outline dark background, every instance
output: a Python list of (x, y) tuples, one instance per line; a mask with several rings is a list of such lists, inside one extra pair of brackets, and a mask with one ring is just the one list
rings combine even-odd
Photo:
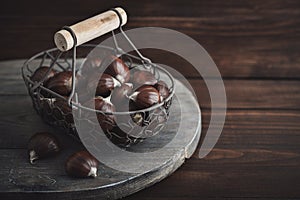
[[(166, 27), (180, 31), (197, 40), (208, 52), (216, 63), (224, 79), (228, 102), (228, 111), (225, 126), (221, 137), (214, 149), (205, 159), (198, 159), (197, 153), (170, 177), (151, 187), (131, 196), (125, 199), (188, 199), (213, 198), (231, 198), (238, 199), (253, 198), (264, 199), (289, 198), (300, 199), (300, 193), (300, 77), (300, 1), (294, 0), (263, 1), (259, 0), (248, 1), (240, 0), (211, 0), (205, 1), (180, 0), (107, 1), (92, 0), (56, 1), (20, 1), (12, 0), (3, 2), (0, 9), (0, 60), (27, 58), (43, 50), (54, 47), (53, 34), (62, 26), (69, 25), (115, 6), (121, 6), (126, 9), (129, 14), (129, 20), (126, 29), (149, 26)], [(195, 75), (191, 69), (185, 67), (186, 63), (177, 57), (165, 58), (163, 54), (153, 53), (156, 59), (176, 68), (187, 76), (195, 88), (203, 113), (203, 134), (209, 125), (210, 107), (210, 102), (206, 87), (199, 76)], [(93, 43), (100, 42), (100, 38)]]

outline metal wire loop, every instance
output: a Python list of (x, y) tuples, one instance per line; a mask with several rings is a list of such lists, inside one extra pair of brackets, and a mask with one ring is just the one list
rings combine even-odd
[[(128, 42), (133, 48), (134, 50), (139, 56), (143, 61), (144, 66), (149, 69), (150, 67), (146, 65), (148, 65), (148, 63), (151, 67), (152, 62), (149, 58), (144, 57), (136, 47), (123, 30), (122, 27), (122, 22), (123, 24), (121, 13), (120, 15), (119, 11), (114, 8), (111, 8), (110, 10), (115, 12), (118, 16), (119, 20), (120, 23), (118, 28), (119, 28), (121, 33)], [(123, 53), (121, 48), (118, 45), (115, 35), (114, 31), (112, 31), (112, 35), (113, 37), (114, 43), (116, 50), (117, 53)]]
[(119, 29), (121, 27), (123, 22), (122, 17), (118, 10), (114, 9), (116, 8), (111, 8), (110, 10), (115, 12), (117, 15), (119, 19)]
[(72, 99), (74, 95), (75, 91), (76, 73), (76, 59), (77, 55), (76, 54), (77, 38), (73, 30), (68, 26), (65, 26), (61, 29), (67, 30), (71, 35), (73, 39), (74, 43), (73, 47), (73, 51), (72, 68), (72, 88), (70, 96), (68, 98), (68, 103), (70, 107), (72, 104)]
[[(87, 131), (94, 131), (96, 127), (100, 126), (104, 130), (106, 135), (113, 143), (122, 147), (128, 147), (133, 144), (143, 141), (146, 137), (151, 137), (159, 133), (165, 125), (169, 116), (169, 109), (172, 103), (172, 98), (174, 95), (174, 79), (168, 71), (159, 65), (156, 66), (158, 72), (164, 75), (164, 79), (159, 80), (165, 80), (170, 83), (170, 95), (160, 103), (145, 109), (128, 111), (124, 111), (106, 112), (85, 106), (79, 103), (77, 93), (72, 94), (67, 98), (49, 89), (41, 84), (39, 84), (37, 90), (31, 90), (35, 86), (36, 82), (32, 81), (30, 77), (35, 70), (29, 68), (32, 67), (36, 67), (35, 63), (39, 58), (43, 58), (38, 67), (43, 66), (45, 62), (51, 61), (50, 66), (51, 70), (55, 65), (58, 67), (65, 67), (65, 71), (69, 70), (70, 65), (67, 66), (63, 65), (69, 63), (69, 57), (73, 55), (72, 65), (73, 73), (77, 72), (74, 56), (76, 57), (76, 51), (80, 49), (80, 47), (74, 47), (75, 52), (71, 55), (54, 48), (40, 53), (26, 61), (22, 68), (22, 75), (32, 100), (35, 109), (45, 122), (63, 129), (76, 138), (79, 138), (74, 124), (74, 120), (78, 120), (80, 122), (88, 123), (92, 129)], [(142, 59), (138, 56), (125, 53), (126, 57), (135, 60), (130, 62), (137, 63), (137, 66), (142, 67)], [(97, 45), (82, 45), (82, 47), (94, 48), (98, 48), (106, 50), (113, 51), (113, 47)], [(96, 121), (91, 120), (88, 113), (96, 113), (97, 117)], [(65, 108), (63, 102), (68, 103), (72, 109)], [(117, 117), (119, 121), (112, 121), (113, 117)], [(73, 107), (78, 114), (72, 114)], [(61, 56), (62, 52), (67, 57), (62, 58)], [(98, 116), (102, 117), (100, 122)]]
[(73, 30), (68, 26), (64, 26), (63, 28), (62, 26), (62, 30), (64, 30), (68, 31), (71, 35), (74, 41), (74, 43), (73, 48), (77, 46), (77, 38)]

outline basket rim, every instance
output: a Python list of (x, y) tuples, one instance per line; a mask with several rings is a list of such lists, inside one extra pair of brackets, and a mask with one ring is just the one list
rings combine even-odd
[[(71, 102), (72, 106), (89, 111), (90, 111), (107, 115), (129, 115), (139, 113), (152, 111), (158, 108), (163, 106), (170, 101), (171, 101), (175, 93), (175, 84), (173, 76), (165, 69), (158, 64), (155, 63), (155, 67), (159, 69), (159, 70), (167, 75), (171, 82), (170, 92), (169, 96), (160, 103), (154, 105), (148, 108), (138, 110), (130, 111), (121, 111), (109, 112), (105, 112), (87, 107), (75, 102), (73, 99)], [(46, 53), (57, 51), (61, 51), (57, 48), (52, 48), (40, 52), (34, 55), (25, 61), (22, 67), (21, 66), (22, 75), (24, 82), (28, 82), (32, 84), (36, 83), (32, 81), (29, 77), (25, 75), (25, 69), (29, 70), (26, 66), (32, 61), (45, 54)], [(90, 44), (85, 44), (77, 47), (77, 48), (86, 47), (103, 48), (111, 50), (116, 50), (112, 47), (102, 45)], [(67, 102), (67, 98), (55, 92), (55, 96), (64, 100)], [(50, 90), (41, 85), (38, 87), (45, 91)], [(30, 94), (30, 88), (26, 83), (26, 86)], [(49, 98), (44, 98), (47, 99)]]

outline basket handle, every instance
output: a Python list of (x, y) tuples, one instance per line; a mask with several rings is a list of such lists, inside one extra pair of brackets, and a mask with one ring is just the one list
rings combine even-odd
[[(55, 33), (54, 37), (54, 41), (58, 49), (62, 51), (67, 51), (74, 47), (74, 43), (78, 46), (89, 41), (107, 33), (114, 30), (123, 25), (127, 23), (127, 15), (124, 9), (119, 7), (115, 8), (85, 20), (77, 23), (67, 28), (74, 32), (75, 38), (70, 31), (63, 29)], [(73, 41), (76, 37), (77, 41)]]

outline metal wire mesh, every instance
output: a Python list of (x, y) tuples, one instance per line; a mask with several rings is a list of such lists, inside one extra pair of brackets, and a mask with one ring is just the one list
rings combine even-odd
[[(90, 45), (83, 45), (76, 48), (76, 51), (65, 52), (61, 52), (57, 49), (51, 49), (37, 54), (25, 62), (22, 68), (22, 74), (34, 107), (37, 112), (45, 122), (51, 125), (62, 128), (68, 133), (78, 138), (75, 125), (73, 120), (84, 120), (91, 124), (91, 127), (100, 125), (109, 139), (114, 143), (118, 145), (127, 146), (141, 141), (148, 137), (158, 134), (163, 128), (169, 117), (169, 111), (172, 101), (172, 97), (174, 93), (174, 84), (173, 77), (163, 68), (158, 65), (154, 64), (148, 59), (130, 54), (124, 53), (121, 58), (124, 59), (131, 70), (140, 65), (155, 75), (157, 79), (163, 79), (169, 83), (170, 95), (160, 103), (146, 109), (134, 111), (122, 112), (113, 112), (109, 113), (86, 107), (79, 103), (73, 96), (81, 95), (72, 90), (71, 96), (63, 96), (45, 87), (44, 82), (47, 72), (41, 81), (33, 82), (30, 78), (35, 70), (44, 66), (49, 66), (48, 74), (51, 68), (60, 71), (71, 71), (75, 70), (75, 74), (81, 71), (82, 62), (84, 62), (87, 55), (93, 48), (97, 48), (116, 52), (116, 49), (111, 47)], [(72, 109), (84, 110), (97, 115), (97, 120), (96, 122), (89, 119), (89, 116), (73, 116)], [(122, 50), (118, 47), (118, 53)], [(128, 119), (122, 116), (130, 116)], [(73, 80), (77, 77), (73, 76)], [(118, 121), (117, 125), (114, 121)], [(51, 94), (50, 96), (44, 94)]]

